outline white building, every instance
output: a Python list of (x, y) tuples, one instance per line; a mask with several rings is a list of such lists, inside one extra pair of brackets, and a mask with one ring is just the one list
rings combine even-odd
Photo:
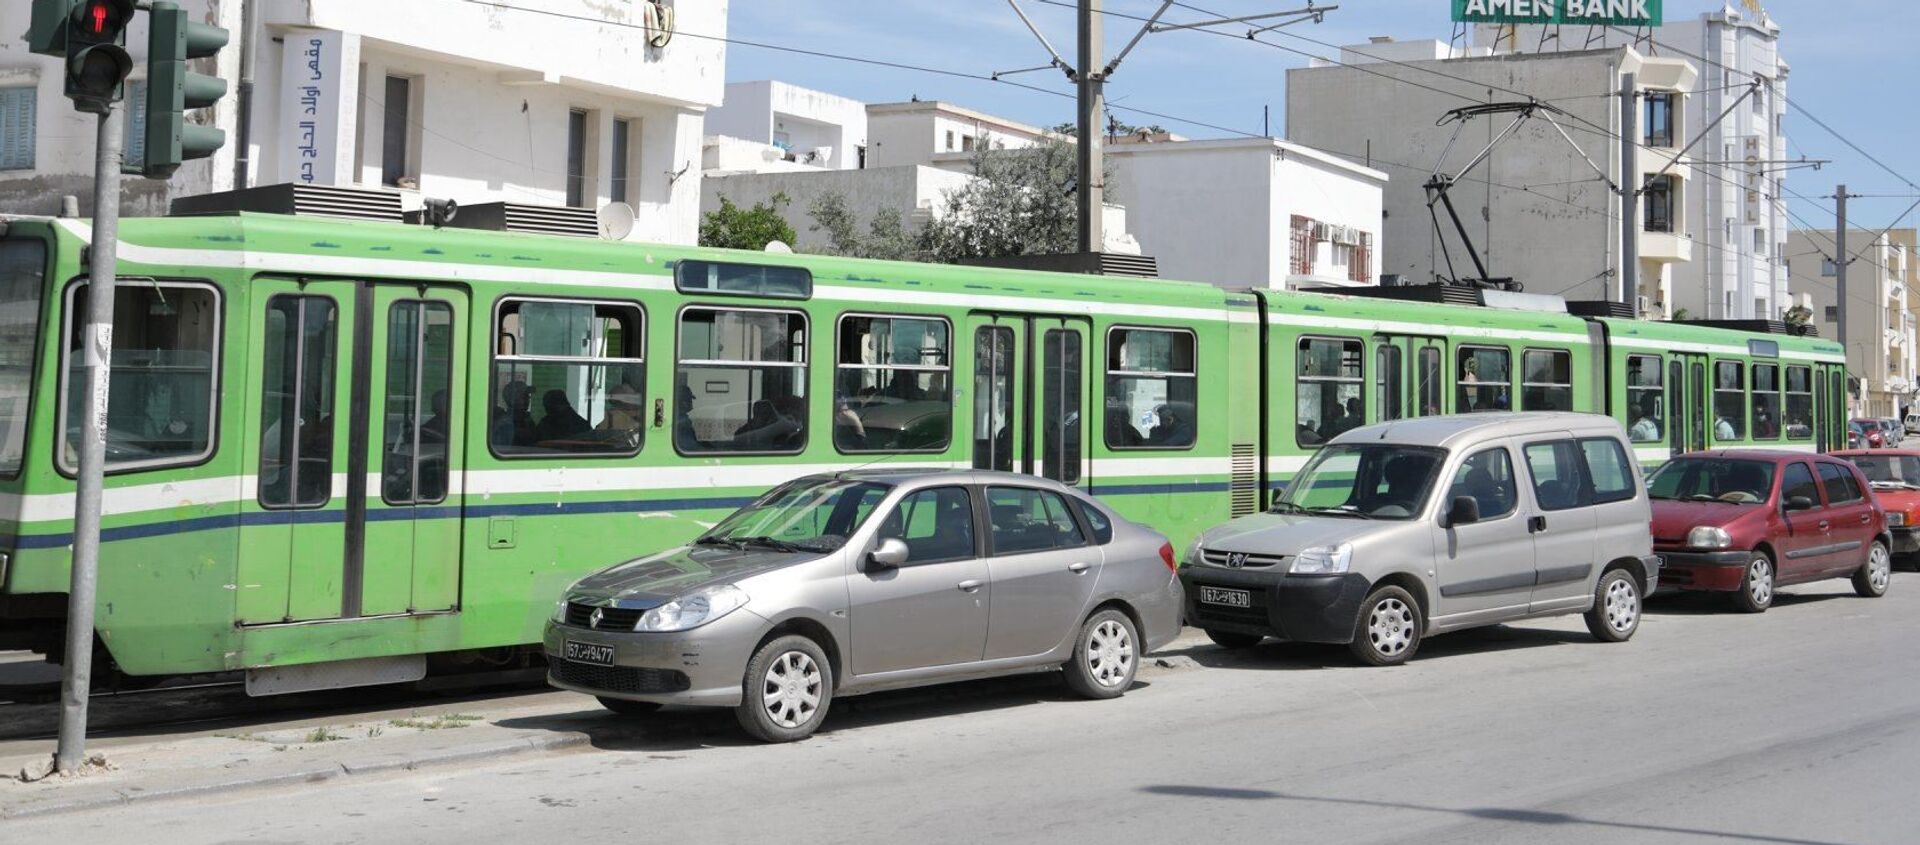
[[(722, 101), (725, 44), (717, 39), (672, 37), (676, 30), (724, 36), (727, 3), (675, 3), (668, 0), (524, 0), (514, 9), (450, 0), (256, 0), (257, 31), (247, 38), (236, 0), (186, 0), (189, 10), (234, 32), (234, 41), (215, 62), (215, 71), (237, 89), (240, 49), (250, 44), (256, 59), (247, 181), (251, 185), (298, 182), (398, 190), (409, 209), (428, 197), (454, 199), (465, 205), (494, 201), (587, 207), (625, 200), (637, 210), (636, 239), (683, 243), (696, 239), (703, 112)], [(90, 116), (75, 116), (62, 96), (59, 61), (30, 54), (18, 40), (0, 45), (0, 86), (35, 89), (32, 168), (0, 172), (0, 210), (53, 211), (59, 193), (86, 193), (91, 181), (91, 143)], [(239, 101), (232, 93), (213, 110), (215, 123), (228, 131), (229, 145), (209, 161), (189, 165), (166, 188), (129, 182), (129, 212), (163, 213), (166, 195), (234, 188)], [(28, 3), (9, 3), (0, 13), (0, 32), (26, 30)], [(143, 20), (130, 35), (138, 68), (146, 38)], [(672, 28), (655, 24), (670, 7)]]
[(1052, 133), (1045, 130), (945, 102), (916, 100), (902, 103), (871, 104), (867, 108), (868, 135), (867, 166), (872, 167), (903, 165), (927, 165), (960, 172), (971, 172), (974, 151), (982, 144), (1001, 149), (1016, 149), (1031, 146)]
[(1846, 337), (1840, 337), (1835, 244), (1832, 231), (1795, 230), (1789, 232), (1786, 249), (1792, 298), (1806, 301), (1813, 312), (1810, 321), (1822, 336), (1840, 340), (1846, 346), (1849, 374), (1857, 389), (1855, 414), (1880, 417), (1899, 415), (1912, 401), (1917, 384), (1916, 359), (1920, 357), (1920, 337), (1916, 336), (1916, 307), (1920, 307), (1920, 237), (1915, 229), (1851, 230), (1846, 251), (1856, 256), (1848, 265), (1848, 313)]
[[(1437, 239), (1424, 183), (1435, 172), (1457, 174), (1512, 118), (1509, 114), (1478, 118), (1450, 147), (1456, 126), (1435, 124), (1448, 110), (1489, 101), (1549, 100), (1568, 113), (1558, 118), (1578, 148), (1543, 119), (1532, 119), (1494, 148), (1488, 160), (1457, 182), (1449, 195), (1494, 277), (1514, 277), (1530, 292), (1594, 300), (1615, 298), (1620, 261), (1619, 146), (1618, 90), (1622, 73), (1635, 73), (1641, 95), (1675, 105), (1668, 145), (1642, 151), (1636, 183), (1654, 177), (1641, 200), (1638, 301), (1644, 314), (1669, 315), (1674, 266), (1694, 259), (1689, 199), (1695, 180), (1690, 158), (1675, 159), (1685, 136), (1684, 104), (1698, 77), (1692, 65), (1679, 59), (1648, 56), (1628, 47), (1560, 53), (1485, 55), (1428, 42), (1410, 47), (1376, 39), (1344, 53), (1354, 66), (1316, 65), (1287, 72), (1287, 139), (1392, 173), (1384, 203), (1387, 222), (1380, 271), (1421, 283), (1439, 276), (1470, 277), (1476, 272), (1443, 208), (1444, 240)], [(1391, 62), (1369, 60), (1385, 51)]]
[(1353, 286), (1377, 284), (1380, 275), (1383, 196), (1389, 178), (1385, 173), (1285, 141), (1257, 138), (1149, 143), (1116, 143), (1105, 148), (1114, 172), (1108, 196), (1127, 208), (1129, 222), (1144, 254), (1155, 256), (1163, 277), (1207, 282), (1231, 288), (1253, 287), (1283, 289), (1328, 285)]
[[(1765, 11), (1749, 12), (1738, 3), (1725, 3), (1722, 9), (1650, 30), (1654, 43), (1640, 46), (1662, 56), (1693, 60), (1703, 80), (1694, 94), (1685, 98), (1685, 136), (1670, 139), (1681, 147), (1701, 136), (1692, 157), (1696, 174), (1688, 200), (1689, 234), (1695, 242), (1693, 261), (1674, 265), (1671, 308), (1701, 319), (1778, 319), (1791, 304), (1784, 252), (1789, 225), (1784, 208), (1783, 185), (1789, 152), (1783, 127), (1789, 68), (1780, 51), (1781, 29)], [(1573, 50), (1589, 46), (1621, 46), (1635, 43), (1632, 32), (1564, 26), (1558, 33), (1533, 26), (1517, 27), (1478, 26), (1474, 38), (1483, 50), (1530, 52)], [(1650, 105), (1642, 110), (1642, 134), (1650, 148), (1668, 140), (1660, 131), (1661, 105)], [(1736, 103), (1757, 79), (1761, 88), (1719, 123), (1715, 120)]]
[(777, 81), (767, 80), (726, 84), (723, 104), (707, 113), (705, 132), (710, 137), (731, 138), (778, 149), (780, 161), (822, 168), (848, 170), (861, 168), (868, 135), (867, 105), (854, 100)]

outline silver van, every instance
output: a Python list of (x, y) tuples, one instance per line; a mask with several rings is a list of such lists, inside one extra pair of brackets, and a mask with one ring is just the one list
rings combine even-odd
[(1347, 643), (1357, 658), (1372, 665), (1395, 665), (1412, 657), (1424, 636), (1478, 626), (1560, 614), (1585, 613), (1588, 630), (1603, 642), (1625, 641), (1638, 629), (1643, 598), (1657, 587), (1659, 559), (1653, 555), (1647, 494), (1622, 426), (1604, 415), (1535, 412), (1424, 418), (1371, 425), (1342, 433), (1314, 455), (1266, 511), (1208, 530), (1192, 545), (1182, 568), (1187, 620), (1224, 647), (1248, 647), (1269, 636), (1304, 642)]

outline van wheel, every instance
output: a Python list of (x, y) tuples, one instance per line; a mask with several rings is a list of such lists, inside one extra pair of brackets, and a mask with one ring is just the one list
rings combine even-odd
[(1876, 540), (1870, 547), (1866, 562), (1853, 574), (1852, 583), (1858, 595), (1869, 598), (1883, 597), (1890, 585), (1891, 571), (1891, 558), (1886, 546)]
[(630, 717), (649, 715), (661, 709), (662, 705), (656, 702), (637, 701), (600, 696), (596, 696), (597, 701), (606, 709), (618, 715)]
[(1215, 644), (1226, 649), (1244, 649), (1257, 645), (1264, 640), (1264, 636), (1210, 629), (1204, 629), (1204, 633)]
[(1400, 587), (1389, 585), (1376, 590), (1363, 601), (1350, 649), (1359, 660), (1372, 666), (1389, 666), (1404, 663), (1416, 652), (1421, 640), (1424, 624), (1418, 605), (1411, 595)]
[(1641, 588), (1638, 581), (1627, 570), (1615, 569), (1603, 574), (1596, 587), (1594, 602), (1584, 616), (1589, 631), (1600, 642), (1623, 642), (1631, 638), (1636, 631), (1641, 619)]
[(737, 721), (749, 735), (764, 742), (791, 742), (809, 737), (824, 720), (833, 694), (832, 668), (823, 652), (810, 638), (798, 635), (786, 635), (770, 641), (759, 648), (748, 663), (743, 681), (743, 698), (736, 710)]
[(1113, 608), (1107, 608), (1092, 615), (1085, 621), (1076, 639), (1073, 654), (1064, 666), (1067, 685), (1076, 695), (1091, 699), (1108, 699), (1120, 696), (1132, 685), (1138, 666), (1140, 654), (1138, 635), (1132, 621), (1125, 613)]
[(1755, 551), (1747, 565), (1741, 586), (1731, 594), (1732, 606), (1739, 611), (1749, 613), (1760, 613), (1768, 609), (1773, 601), (1775, 574), (1773, 561), (1766, 553)]

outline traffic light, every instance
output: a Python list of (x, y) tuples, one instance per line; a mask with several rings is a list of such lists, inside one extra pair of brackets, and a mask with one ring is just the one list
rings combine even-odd
[[(65, 54), (66, 60), (65, 93), (80, 111), (104, 114), (121, 98), (121, 87), (132, 68), (131, 58), (123, 45), (125, 30), (134, 13), (134, 0), (82, 0), (72, 7), (65, 26)], [(35, 6), (37, 23), (43, 3)]]
[(66, 27), (74, 6), (79, 0), (33, 0), (31, 20), (27, 36), (30, 52), (49, 56), (64, 57), (66, 48)]
[(144, 167), (139, 172), (150, 178), (164, 178), (171, 175), (183, 161), (208, 157), (227, 143), (225, 132), (219, 128), (186, 122), (185, 110), (211, 107), (227, 94), (226, 80), (187, 71), (186, 60), (214, 55), (229, 42), (226, 29), (188, 21), (188, 14), (175, 3), (158, 0), (151, 5)]

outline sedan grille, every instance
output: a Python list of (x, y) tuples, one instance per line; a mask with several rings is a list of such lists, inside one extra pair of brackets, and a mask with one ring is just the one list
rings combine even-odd
[[(567, 605), (565, 616), (565, 624), (572, 627), (600, 630), (632, 631), (644, 611), (640, 610), (612, 607), (600, 607), (570, 601)], [(596, 610), (603, 616), (597, 625), (593, 624), (592, 616)]]
[[(1284, 556), (1233, 552), (1214, 549), (1203, 549), (1201, 556), (1206, 565), (1228, 568), (1242, 568), (1253, 569), (1268, 568), (1280, 565), (1288, 559)], [(1234, 566), (1234, 558), (1241, 558), (1241, 566)]]
[(550, 665), (550, 674), (553, 679), (567, 685), (610, 692), (633, 694), (654, 694), (680, 692), (690, 688), (689, 676), (679, 671), (618, 666), (600, 666), (556, 658)]

